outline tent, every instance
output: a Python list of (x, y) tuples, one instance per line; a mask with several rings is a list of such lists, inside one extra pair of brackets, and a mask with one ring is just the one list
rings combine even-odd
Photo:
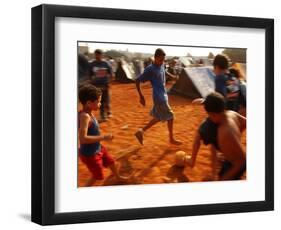
[(134, 60), (133, 62), (133, 66), (136, 77), (138, 77), (142, 72), (143, 74), (144, 68), (144, 61), (140, 60)]
[(193, 67), (189, 68), (183, 68), (179, 77), (179, 78), (169, 91), (170, 94), (176, 94), (195, 99), (193, 98), (205, 97), (212, 92), (214, 92), (215, 86), (215, 76), (211, 68), (205, 67)]
[(187, 67), (193, 64), (194, 63), (192, 58), (190, 57), (179, 57), (179, 61), (178, 59), (180, 65), (184, 67)]
[(117, 81), (124, 83), (127, 83), (134, 82), (135, 78), (136, 80), (136, 75), (134, 69), (134, 67), (128, 64), (126, 61), (122, 60), (118, 62), (117, 69), (115, 75), (116, 82)]

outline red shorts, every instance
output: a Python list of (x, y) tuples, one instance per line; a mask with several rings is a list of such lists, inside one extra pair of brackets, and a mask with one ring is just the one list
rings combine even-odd
[(114, 159), (112, 157), (107, 151), (107, 149), (103, 146), (101, 146), (101, 151), (98, 153), (92, 156), (86, 157), (88, 156), (85, 156), (80, 153), (79, 156), (82, 162), (86, 165), (88, 169), (92, 174), (95, 179), (100, 180), (104, 179), (103, 168), (103, 167), (107, 167), (114, 163)]

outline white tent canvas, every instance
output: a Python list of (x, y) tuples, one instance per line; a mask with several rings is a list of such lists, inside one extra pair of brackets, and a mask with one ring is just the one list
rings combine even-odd
[(205, 97), (212, 92), (214, 92), (215, 88), (215, 76), (213, 72), (210, 68), (206, 67), (194, 67), (190, 68), (184, 68), (181, 73), (177, 82), (173, 85), (169, 91), (169, 93), (182, 95), (183, 96), (191, 98)]

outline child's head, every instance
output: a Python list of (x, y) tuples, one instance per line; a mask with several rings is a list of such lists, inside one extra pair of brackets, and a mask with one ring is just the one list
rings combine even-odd
[(227, 56), (222, 54), (217, 54), (219, 55), (216, 55), (213, 61), (213, 65), (215, 74), (218, 74), (222, 72), (227, 70), (229, 66), (229, 60)]
[(96, 49), (94, 52), (95, 56), (95, 60), (100, 61), (102, 60), (103, 51), (100, 49)]
[(230, 69), (229, 67), (229, 71), (232, 75), (238, 79), (243, 80), (244, 80), (244, 78), (240, 65), (238, 63), (234, 63), (231, 67)]
[(225, 109), (225, 102), (224, 97), (219, 93), (216, 92), (209, 94), (206, 98), (204, 102), (204, 107), (207, 113), (208, 113), (209, 119), (215, 123), (220, 123), (221, 120), (223, 116)]
[(156, 50), (154, 56), (154, 63), (157, 65), (162, 65), (164, 63), (166, 54), (165, 53), (163, 49), (159, 48), (157, 49)]
[(90, 84), (85, 84), (80, 86), (79, 87), (79, 100), (83, 106), (84, 109), (94, 110), (98, 110), (100, 106), (102, 91), (94, 86)]

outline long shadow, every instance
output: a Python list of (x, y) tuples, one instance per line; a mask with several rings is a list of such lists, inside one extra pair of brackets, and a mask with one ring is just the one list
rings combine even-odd
[(154, 161), (146, 168), (140, 171), (141, 172), (137, 175), (135, 177), (137, 183), (141, 183), (140, 182), (147, 174), (149, 174), (153, 167), (157, 165), (157, 163), (163, 159), (166, 155), (171, 153), (175, 151), (175, 149), (173, 148), (169, 148), (167, 149)]
[[(119, 163), (119, 173), (123, 176), (128, 176), (134, 173), (134, 169), (132, 166), (132, 165), (129, 160), (128, 160), (130, 156), (135, 155), (137, 154), (140, 149), (140, 148), (134, 150), (127, 153), (123, 154), (117, 158), (117, 160)], [(123, 181), (119, 181), (112, 175), (108, 176), (103, 183), (104, 186), (115, 185), (136, 184), (133, 177), (132, 179), (125, 182)]]
[[(152, 168), (158, 164), (167, 154), (169, 154), (173, 153), (178, 150), (178, 147), (169, 147), (156, 159), (148, 165), (148, 167), (142, 170), (136, 171), (134, 171), (134, 169), (131, 164), (128, 160), (128, 158), (124, 158), (123, 157), (121, 161), (119, 161), (121, 165), (120, 168), (120, 173), (127, 176), (133, 173), (134, 177), (130, 180), (125, 182), (119, 181), (112, 175), (106, 178), (103, 184), (105, 186), (116, 185), (137, 184), (141, 184), (142, 179), (151, 172)], [(167, 175), (172, 181), (176, 176), (177, 182), (186, 182), (190, 180), (183, 174), (183, 172), (181, 168), (173, 168), (175, 166), (172, 166), (173, 172), (171, 168)]]

